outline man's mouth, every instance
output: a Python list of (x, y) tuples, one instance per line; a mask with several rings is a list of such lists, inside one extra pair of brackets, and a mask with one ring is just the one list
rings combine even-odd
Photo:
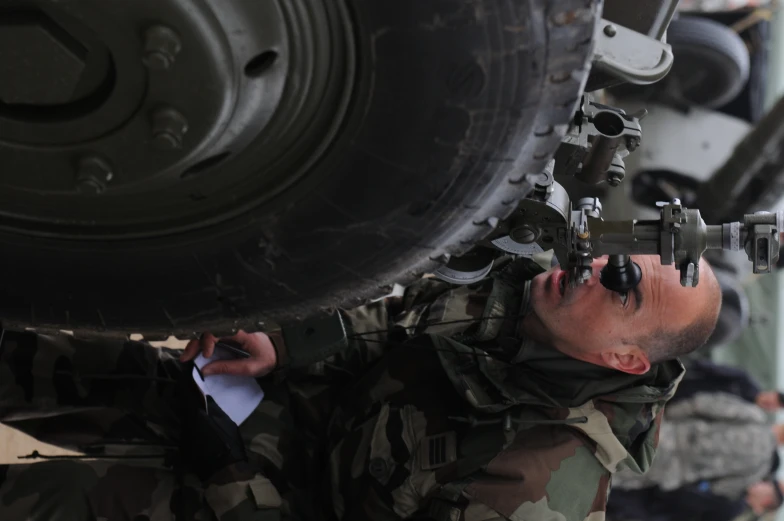
[(553, 290), (558, 292), (558, 294), (562, 297), (565, 295), (568, 283), (568, 272), (561, 270), (553, 273), (551, 281), (552, 286), (551, 286)]

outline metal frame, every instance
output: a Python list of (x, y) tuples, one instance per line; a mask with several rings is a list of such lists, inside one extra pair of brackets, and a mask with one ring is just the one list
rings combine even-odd
[[(680, 0), (649, 0), (632, 2), (628, 0), (605, 0), (603, 13), (604, 21), (596, 37), (597, 61), (589, 77), (586, 87), (586, 93), (617, 85), (626, 81), (639, 84), (652, 83), (661, 79), (668, 73), (672, 65), (671, 52), (666, 44), (666, 31), (677, 9)], [(653, 56), (639, 61), (639, 50), (648, 47), (643, 55)], [(628, 53), (628, 42), (635, 46), (635, 53)], [(620, 30), (620, 37), (611, 40)], [(651, 65), (650, 59), (655, 60)]]

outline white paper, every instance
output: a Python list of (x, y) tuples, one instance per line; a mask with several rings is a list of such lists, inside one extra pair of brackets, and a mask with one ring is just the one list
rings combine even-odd
[(206, 396), (210, 395), (226, 414), (238, 425), (242, 424), (263, 400), (264, 393), (255, 378), (251, 377), (231, 375), (207, 375), (203, 381), (196, 367), (200, 369), (209, 363), (224, 359), (238, 359), (232, 352), (216, 347), (212, 357), (208, 359), (201, 354), (194, 360), (193, 379), (204, 395), (206, 404)]

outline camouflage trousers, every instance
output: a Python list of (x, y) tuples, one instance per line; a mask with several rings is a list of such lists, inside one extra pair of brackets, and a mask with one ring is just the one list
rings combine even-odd
[[(215, 513), (205, 498), (205, 491), (196, 477), (180, 470), (176, 452), (181, 435), (175, 385), (183, 370), (176, 351), (158, 349), (144, 343), (118, 340), (86, 341), (64, 336), (53, 337), (7, 332), (0, 348), (0, 421), (43, 442), (84, 453), (86, 458), (53, 459), (22, 464), (0, 465), (0, 520), (56, 521), (119, 520), (135, 521), (232, 519)], [(265, 385), (265, 399), (240, 429), (249, 455), (277, 490), (269, 509), (248, 519), (321, 519), (320, 492), (324, 464), (316, 442), (323, 436), (330, 407), (327, 387), (312, 383), (299, 385), (293, 378), (284, 385)]]

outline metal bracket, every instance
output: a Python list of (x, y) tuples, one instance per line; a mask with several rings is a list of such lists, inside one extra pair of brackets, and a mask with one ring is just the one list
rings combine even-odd
[(574, 176), (581, 181), (590, 184), (597, 184), (605, 181), (612, 186), (618, 186), (625, 176), (625, 168), (624, 159), (641, 145), (642, 132), (639, 120), (647, 114), (643, 112), (633, 115), (628, 115), (623, 110), (596, 103), (590, 94), (586, 94), (575, 116), (573, 125), (564, 137), (555, 157), (555, 175)]
[(622, 26), (603, 19), (598, 26), (593, 61), (594, 66), (627, 82), (640, 85), (647, 85), (661, 80), (667, 75), (672, 67), (674, 59), (670, 45)]
[(754, 274), (771, 273), (778, 259), (780, 247), (780, 213), (773, 213), (761, 211), (754, 214), (748, 214), (744, 216), (744, 226), (747, 231), (747, 236), (744, 247), (749, 259), (753, 264), (753, 270)]

